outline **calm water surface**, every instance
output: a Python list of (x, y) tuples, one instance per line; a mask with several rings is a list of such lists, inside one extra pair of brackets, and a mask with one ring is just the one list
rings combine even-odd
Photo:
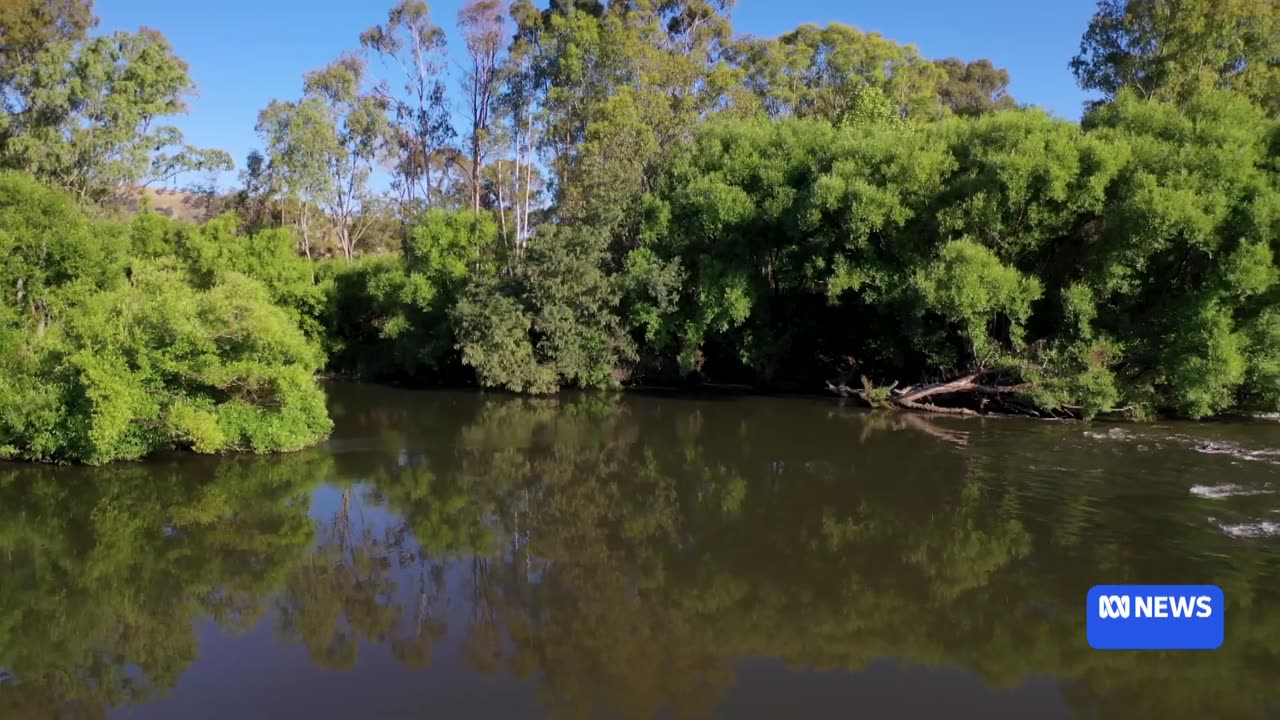
[[(866, 414), (820, 399), (624, 396), (523, 400), (499, 396), (334, 386), (330, 397), (337, 431), (325, 447), (284, 457), (221, 459), (187, 457), (99, 469), (0, 466), (0, 718), (596, 718), (835, 718), (858, 717), (1103, 718), (1275, 718), (1280, 701), (1280, 423), (1117, 426)], [(1101, 653), (1086, 645), (1084, 598), (1094, 583), (1215, 583), (1227, 593), (1226, 645), (1207, 653)]]

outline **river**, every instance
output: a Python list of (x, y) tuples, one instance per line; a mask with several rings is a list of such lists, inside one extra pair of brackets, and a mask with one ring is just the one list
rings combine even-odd
[[(286, 456), (213, 458), (184, 455), (102, 468), (0, 465), (0, 718), (344, 718), (1096, 718), (1276, 718), (1280, 694), (1280, 423), (1112, 425), (867, 413), (828, 399), (634, 394), (530, 399), (462, 392), (423, 392), (338, 384), (329, 388), (335, 435), (322, 447)], [(1084, 599), (1095, 583), (1216, 583), (1226, 592), (1226, 642), (1217, 652), (1095, 652), (1086, 643)]]

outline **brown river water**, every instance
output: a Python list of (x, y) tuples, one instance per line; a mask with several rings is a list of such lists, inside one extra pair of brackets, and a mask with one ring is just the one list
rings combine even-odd
[[(335, 434), (325, 446), (286, 456), (225, 458), (182, 456), (100, 469), (0, 465), (0, 718), (189, 718), (412, 719), (423, 718), (1259, 718), (1280, 716), (1280, 422), (1119, 425), (867, 413), (823, 398), (630, 394), (533, 400), (490, 394), (335, 385), (329, 389)], [(1090, 586), (1107, 583), (1217, 584), (1226, 597), (1225, 645), (1205, 652), (1100, 652), (1085, 642), (1085, 598)]]

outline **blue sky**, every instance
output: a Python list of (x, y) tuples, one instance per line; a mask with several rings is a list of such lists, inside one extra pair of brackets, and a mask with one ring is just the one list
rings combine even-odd
[[(357, 49), (360, 31), (383, 21), (394, 0), (208, 0), (97, 0), (95, 8), (101, 20), (99, 32), (149, 27), (163, 32), (189, 66), (200, 93), (190, 101), (191, 113), (176, 122), (192, 145), (226, 149), (240, 165), (248, 151), (260, 145), (253, 129), (257, 114), (272, 98), (292, 99), (300, 93), (302, 74), (327, 64), (345, 50)], [(1019, 101), (1037, 104), (1062, 117), (1077, 119), (1086, 95), (1077, 88), (1067, 65), (1096, 6), (1095, 0), (907, 0), (864, 2), (857, 0), (739, 0), (732, 14), (736, 32), (771, 37), (807, 22), (823, 24), (837, 21), (880, 33), (896, 41), (915, 44), (926, 57), (988, 58), (1011, 71), (1011, 92)], [(429, 1), (434, 21), (450, 30), (450, 47), (461, 47), (451, 29), (462, 0)]]

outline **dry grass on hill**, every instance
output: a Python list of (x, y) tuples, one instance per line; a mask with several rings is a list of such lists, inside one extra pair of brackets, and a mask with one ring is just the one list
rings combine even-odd
[(142, 208), (143, 204), (152, 211), (173, 219), (197, 223), (203, 222), (218, 214), (223, 207), (224, 199), (216, 195), (199, 194), (175, 189), (161, 188), (143, 188), (139, 193), (135, 193), (134, 199), (123, 211), (131, 216)]

